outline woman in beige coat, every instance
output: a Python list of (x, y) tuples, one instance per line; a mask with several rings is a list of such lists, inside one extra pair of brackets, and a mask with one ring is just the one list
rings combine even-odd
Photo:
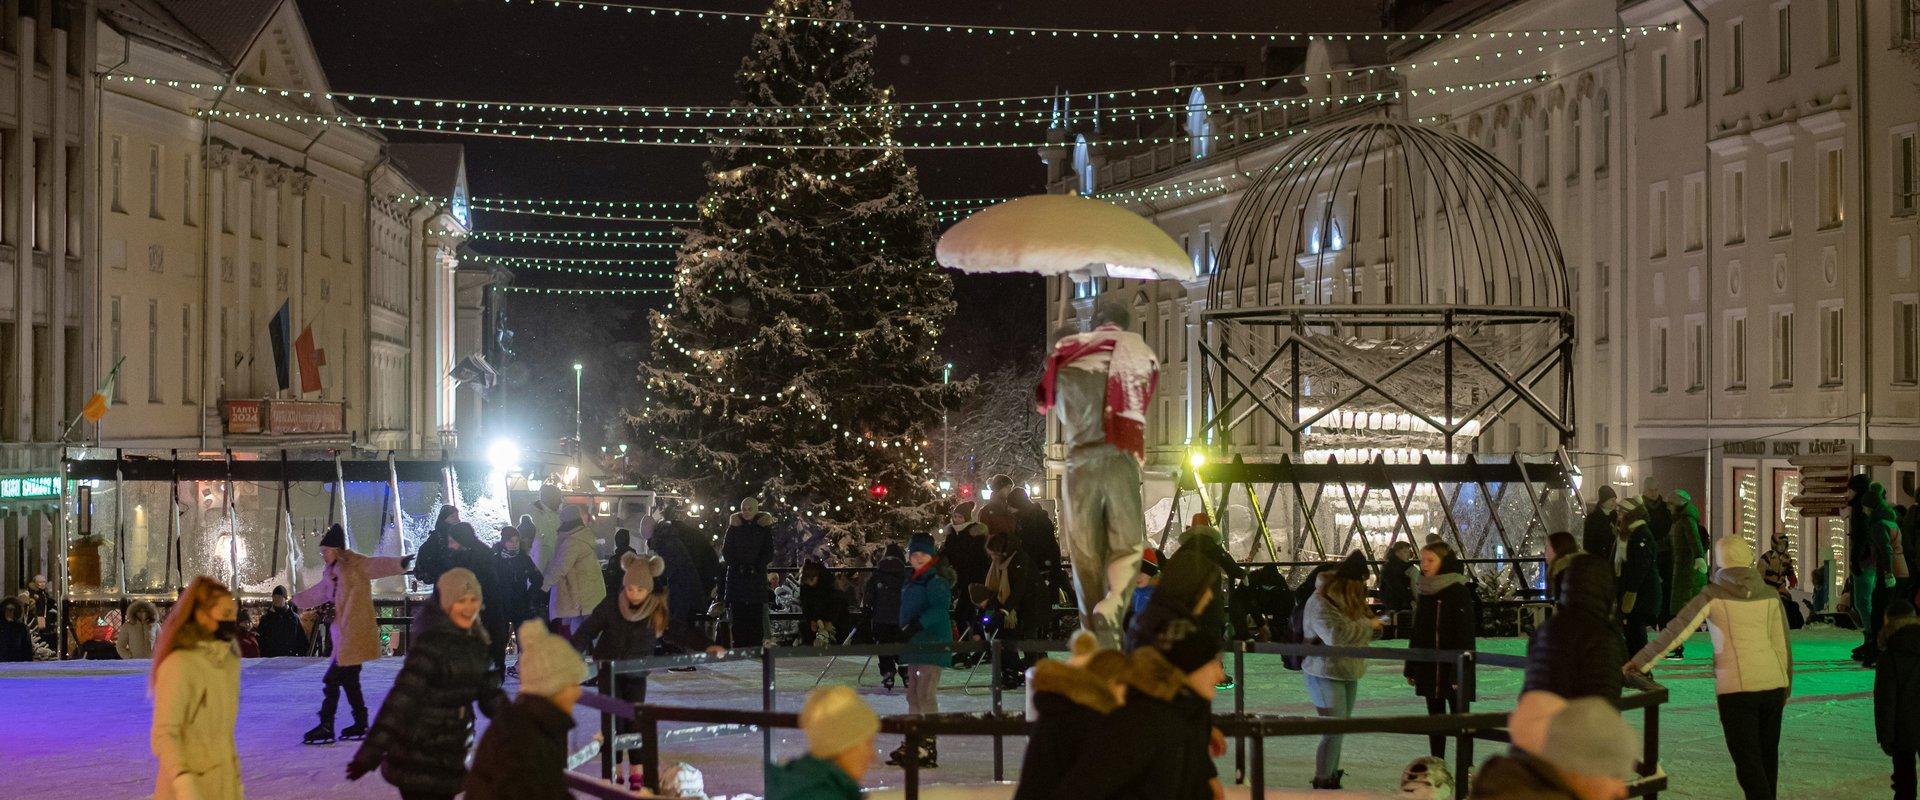
[(171, 613), (155, 648), (149, 687), (154, 701), (150, 742), (158, 763), (153, 800), (242, 800), (243, 790), (234, 738), (239, 692), (239, 654), (235, 647), (237, 603), (226, 586), (203, 575), (195, 579)]
[(606, 596), (607, 592), (598, 555), (595, 534), (583, 507), (576, 506), (567, 509), (569, 516), (562, 522), (559, 533), (560, 540), (554, 557), (543, 566), (544, 576), (543, 588), (551, 591), (549, 615), (554, 622), (562, 624), (569, 633), (575, 630)]
[(334, 721), (340, 694), (345, 691), (354, 722), (339, 733), (348, 740), (364, 738), (368, 729), (368, 714), (360, 686), (361, 665), (380, 657), (380, 643), (370, 581), (402, 574), (412, 557), (365, 556), (347, 549), (344, 528), (336, 523), (325, 532), (318, 546), (326, 564), (321, 581), (295, 595), (293, 601), (303, 608), (318, 608), (326, 603), (334, 606), (331, 625), (332, 661), (323, 679), (323, 698), (318, 725), (305, 734), (304, 744), (329, 744), (335, 741)]

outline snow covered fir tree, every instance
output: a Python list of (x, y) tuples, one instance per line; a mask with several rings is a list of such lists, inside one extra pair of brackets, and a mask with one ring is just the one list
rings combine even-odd
[(744, 129), (721, 132), (707, 166), (709, 187), (678, 256), (672, 303), (651, 316), (652, 356), (641, 372), (646, 402), (631, 431), (643, 457), (633, 467), (711, 507), (753, 496), (785, 517), (817, 522), (840, 551), (930, 528), (937, 520), (926, 440), (958, 386), (945, 386), (933, 348), (953, 307), (950, 279), (933, 265), (934, 226), (914, 170), (894, 147), (895, 113), (889, 90), (874, 81), (872, 33), (854, 21), (847, 0), (779, 0), (763, 22), (737, 74)]

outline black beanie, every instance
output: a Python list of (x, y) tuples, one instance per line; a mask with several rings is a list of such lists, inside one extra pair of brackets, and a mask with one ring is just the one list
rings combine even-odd
[(1191, 673), (1219, 657), (1222, 640), (1192, 617), (1180, 617), (1169, 621), (1162, 627), (1152, 642), (1152, 647), (1161, 653), (1172, 666), (1184, 673)]
[(320, 539), (319, 546), (341, 549), (346, 548), (344, 529), (338, 522), (329, 527)]
[(1356, 550), (1351, 552), (1341, 564), (1335, 569), (1334, 574), (1338, 577), (1347, 579), (1365, 581), (1368, 576), (1368, 566), (1366, 558), (1361, 551)]
[(1160, 580), (1150, 602), (1155, 605), (1165, 605), (1183, 615), (1196, 614), (1195, 607), (1203, 593), (1209, 589), (1217, 589), (1220, 579), (1220, 568), (1198, 548), (1182, 548), (1162, 564), (1159, 576)]
[(1617, 500), (1617, 495), (1614, 489), (1609, 485), (1602, 485), (1599, 490), (1598, 495), (1598, 500), (1603, 503), (1610, 500)]

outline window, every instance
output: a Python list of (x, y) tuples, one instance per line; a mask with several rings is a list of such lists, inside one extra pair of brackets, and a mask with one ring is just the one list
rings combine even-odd
[(124, 138), (120, 136), (112, 136), (110, 147), (109, 187), (110, 197), (110, 209), (116, 212), (126, 213), (123, 205), (124, 143)]
[(1201, 89), (1197, 87), (1191, 91), (1188, 105), (1187, 130), (1191, 140), (1191, 156), (1195, 161), (1204, 158), (1212, 152), (1212, 127), (1208, 115), (1205, 97)]
[(149, 393), (148, 403), (161, 403), (159, 384), (159, 351), (158, 300), (149, 300), (147, 320), (148, 324), (146, 371), (147, 384)]
[[(111, 363), (108, 368), (115, 369), (122, 365), (124, 356), (123, 343), (122, 305), (120, 296), (112, 296), (109, 303), (110, 329), (110, 345)], [(113, 403), (125, 403), (120, 380), (115, 380), (110, 383)]]
[(1597, 171), (1605, 170), (1609, 162), (1611, 143), (1611, 110), (1609, 94), (1604, 90), (1598, 95), (1599, 124), (1595, 157)]
[(1704, 176), (1689, 176), (1684, 187), (1686, 205), (1683, 216), (1687, 252), (1694, 252), (1703, 249), (1705, 224), (1706, 202), (1704, 187)]
[(1772, 163), (1772, 173), (1770, 191), (1770, 218), (1771, 234), (1775, 236), (1791, 234), (1791, 159), (1784, 155), (1774, 159)]
[(193, 315), (191, 304), (181, 306), (180, 366), (182, 402), (190, 405), (197, 402), (197, 383), (191, 356), (193, 349)]
[(1920, 33), (1920, 0), (1900, 0), (1896, 12), (1898, 16), (1896, 23), (1898, 30), (1898, 34), (1900, 42), (1910, 42), (1916, 38), (1916, 33)]
[(1793, 381), (1794, 362), (1793, 355), (1793, 314), (1792, 310), (1776, 310), (1773, 314), (1773, 337), (1772, 348), (1773, 388), (1790, 388)]
[(1728, 81), (1728, 94), (1735, 93), (1741, 90), (1744, 85), (1745, 50), (1744, 45), (1744, 21), (1736, 21), (1730, 24), (1729, 37), (1730, 57)]
[(1549, 109), (1544, 106), (1540, 110), (1538, 118), (1539, 134), (1539, 152), (1536, 168), (1536, 185), (1542, 187), (1546, 185), (1549, 175), (1552, 155), (1550, 131), (1551, 125)]
[(1072, 161), (1080, 193), (1084, 196), (1091, 196), (1095, 190), (1095, 173), (1091, 160), (1090, 147), (1084, 135), (1078, 135), (1076, 139), (1072, 157)]
[(1514, 165), (1515, 173), (1523, 179), (1527, 174), (1527, 142), (1528, 138), (1524, 113), (1515, 112), (1512, 124), (1512, 133), (1514, 141)]
[(1840, 145), (1835, 144), (1821, 151), (1820, 198), (1820, 227), (1824, 229), (1838, 226), (1844, 221), (1843, 190), (1843, 157)]
[(1652, 358), (1650, 362), (1652, 393), (1664, 393), (1668, 391), (1668, 332), (1666, 320), (1655, 320), (1652, 324), (1650, 342), (1653, 349)]
[(1648, 235), (1650, 246), (1649, 255), (1654, 258), (1666, 257), (1668, 250), (1668, 230), (1669, 224), (1667, 194), (1667, 186), (1663, 183), (1654, 186), (1651, 190), (1648, 209)]
[(1577, 178), (1581, 173), (1582, 137), (1581, 103), (1577, 99), (1569, 103), (1568, 113), (1569, 135), (1568, 142), (1567, 175), (1569, 179)]
[(1690, 77), (1689, 106), (1700, 102), (1704, 99), (1705, 76), (1705, 66), (1704, 43), (1702, 38), (1695, 38), (1689, 41), (1689, 63)]
[(149, 217), (156, 219), (161, 219), (159, 207), (161, 183), (161, 153), (160, 148), (158, 144), (149, 146)]
[(1895, 320), (1896, 326), (1895, 373), (1895, 383), (1912, 385), (1920, 382), (1920, 299), (1910, 296), (1896, 300)]
[(1840, 58), (1841, 53), (1842, 37), (1841, 3), (1837, 0), (1826, 0), (1825, 7), (1826, 27), (1825, 25), (1826, 43), (1825, 64), (1836, 63)]
[(1727, 364), (1728, 388), (1734, 390), (1745, 389), (1747, 381), (1747, 321), (1744, 313), (1729, 315), (1727, 327)]
[(1724, 225), (1727, 232), (1726, 243), (1735, 244), (1744, 242), (1746, 237), (1745, 212), (1746, 205), (1745, 182), (1745, 164), (1728, 165), (1725, 177), (1725, 218)]
[(1821, 309), (1821, 387), (1838, 387), (1844, 382), (1844, 322), (1841, 306), (1837, 305), (1823, 305)]
[(1688, 392), (1701, 392), (1706, 386), (1708, 368), (1708, 358), (1704, 333), (1705, 323), (1702, 317), (1693, 317), (1688, 320), (1688, 348), (1690, 376)]
[(1594, 327), (1596, 344), (1606, 344), (1610, 339), (1611, 300), (1612, 292), (1610, 271), (1606, 263), (1596, 263), (1596, 274), (1598, 285)]
[(1658, 116), (1666, 113), (1668, 109), (1668, 91), (1669, 78), (1667, 53), (1661, 52), (1656, 55), (1657, 65), (1655, 73), (1657, 102), (1654, 116)]
[(1895, 214), (1914, 214), (1916, 203), (1916, 160), (1915, 131), (1909, 130), (1895, 135), (1893, 150), (1895, 174), (1893, 184), (1894, 195), (1892, 206)]
[(182, 188), (183, 192), (182, 219), (185, 224), (189, 226), (195, 225), (195, 209), (197, 204), (196, 183), (196, 173), (193, 156), (189, 154), (183, 156)]
[(1791, 4), (1783, 3), (1775, 8), (1777, 41), (1776, 50), (1776, 77), (1784, 77), (1791, 73)]

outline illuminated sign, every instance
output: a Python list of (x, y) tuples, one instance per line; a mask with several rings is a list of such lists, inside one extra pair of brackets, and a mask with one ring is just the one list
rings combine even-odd
[(0, 478), (0, 500), (11, 500), (33, 498), (58, 497), (61, 491), (61, 479), (57, 476), (13, 476)]

